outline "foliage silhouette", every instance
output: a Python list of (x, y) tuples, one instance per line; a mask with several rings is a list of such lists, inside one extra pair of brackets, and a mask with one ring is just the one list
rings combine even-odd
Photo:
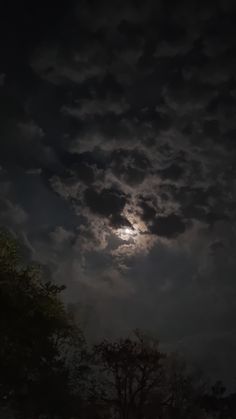
[(8, 233), (0, 232), (0, 409), (10, 409), (16, 418), (33, 419), (104, 419), (108, 418), (129, 419), (236, 419), (236, 394), (227, 394), (221, 381), (216, 382), (209, 392), (201, 376), (195, 375), (181, 358), (174, 354), (164, 354), (160, 349), (158, 341), (137, 330), (127, 338), (120, 338), (114, 341), (104, 340), (89, 350), (81, 331), (68, 313), (60, 297), (64, 288), (44, 279), (40, 268), (32, 264), (25, 264), (23, 258), (20, 244)]
[(69, 394), (69, 386), (68, 349), (79, 336), (77, 329), (69, 317), (59, 296), (64, 287), (60, 287), (50, 282), (44, 282), (39, 269), (32, 265), (25, 265), (22, 260), (17, 241), (7, 233), (1, 232), (0, 237), (0, 337), (1, 341), (0, 354), (0, 393), (1, 403), (10, 405), (25, 417), (46, 412), (54, 413), (58, 411), (62, 412), (65, 401)]

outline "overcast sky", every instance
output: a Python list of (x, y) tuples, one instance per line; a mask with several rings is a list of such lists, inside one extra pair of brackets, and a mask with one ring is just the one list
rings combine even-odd
[(63, 7), (53, 8), (50, 2), (10, 2), (1, 10), (0, 119), (1, 148), (0, 153), (0, 224), (20, 236), (31, 258), (46, 266), (47, 275), (67, 286), (65, 297), (90, 338), (124, 334), (136, 327), (155, 333), (166, 347), (182, 351), (211, 375), (232, 382), (236, 380), (236, 303), (236, 230), (235, 225), (236, 157), (236, 14), (235, 1), (226, 0), (210, 2), (188, 1), (66, 1)]

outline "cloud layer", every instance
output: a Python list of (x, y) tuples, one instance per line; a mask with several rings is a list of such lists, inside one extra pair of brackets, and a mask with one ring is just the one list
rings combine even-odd
[(159, 1), (110, 2), (103, 0), (98, 6), (92, 1), (76, 1), (56, 10), (42, 4), (15, 10), (13, 19), (11, 10), (3, 10), (1, 27), (7, 45), (3, 48), (0, 72), (0, 131), (1, 135), (0, 178), (0, 216), (1, 224), (20, 234), (31, 256), (47, 266), (55, 281), (67, 284), (66, 297), (93, 337), (97, 334), (117, 334), (138, 326), (152, 330), (173, 347), (186, 347), (188, 353), (194, 352), (204, 337), (201, 362), (207, 362), (215, 338), (225, 343), (225, 357), (233, 357), (230, 348), (235, 347), (234, 317), (235, 313), (235, 222), (236, 89), (235, 70), (236, 35), (235, 28), (236, 9), (233, 1), (216, 1), (213, 8), (210, 3)]

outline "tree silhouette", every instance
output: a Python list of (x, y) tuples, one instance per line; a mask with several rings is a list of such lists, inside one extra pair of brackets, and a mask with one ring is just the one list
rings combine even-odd
[(0, 237), (0, 365), (0, 400), (2, 405), (9, 405), (25, 418), (30, 417), (34, 414), (50, 413), (51, 417), (59, 412), (62, 417), (64, 403), (69, 394), (69, 379), (70, 373), (67, 365), (68, 351), (77, 332), (73, 323), (67, 314), (59, 296), (64, 287), (59, 287), (49, 281), (44, 283), (39, 270), (33, 265), (25, 265), (20, 255), (20, 251), (17, 241), (8, 234), (1, 232)]
[(66, 310), (59, 296), (64, 287), (60, 287), (49, 281), (45, 281), (39, 268), (31, 264), (25, 264), (17, 241), (7, 233), (0, 232), (0, 408), (9, 408), (14, 411), (16, 417), (23, 419), (77, 419), (82, 417), (86, 419), (172, 419), (232, 419), (236, 417), (236, 394), (228, 394), (220, 381), (216, 382), (210, 392), (206, 390), (201, 376), (194, 375), (182, 359), (174, 354), (167, 355), (160, 351), (158, 341), (136, 330), (130, 337), (118, 339), (114, 341), (104, 340), (98, 344), (89, 353), (82, 333)]
[(143, 418), (146, 406), (152, 392), (159, 391), (161, 386), (163, 373), (162, 362), (164, 355), (160, 352), (158, 342), (151, 339), (136, 331), (133, 338), (122, 339), (112, 342), (105, 340), (95, 347), (95, 352), (100, 374), (102, 374), (99, 388), (100, 392), (99, 397), (110, 406), (110, 410), (116, 414), (122, 419), (127, 419), (131, 417)]

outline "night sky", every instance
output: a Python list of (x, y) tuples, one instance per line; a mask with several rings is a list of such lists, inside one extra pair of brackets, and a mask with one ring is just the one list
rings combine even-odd
[(0, 225), (18, 235), (25, 245), (27, 256), (43, 265), (47, 276), (67, 287), (64, 298), (79, 320), (89, 339), (123, 335), (137, 327), (155, 334), (167, 349), (180, 351), (189, 359), (198, 364), (212, 377), (221, 378), (230, 384), (235, 383), (236, 375), (235, 355), (236, 351), (236, 216), (236, 5), (234, 0), (196, 1), (94, 1), (69, 1), (55, 7), (49, 2), (7, 2), (1, 7), (0, 26), (1, 37), (0, 74)]

